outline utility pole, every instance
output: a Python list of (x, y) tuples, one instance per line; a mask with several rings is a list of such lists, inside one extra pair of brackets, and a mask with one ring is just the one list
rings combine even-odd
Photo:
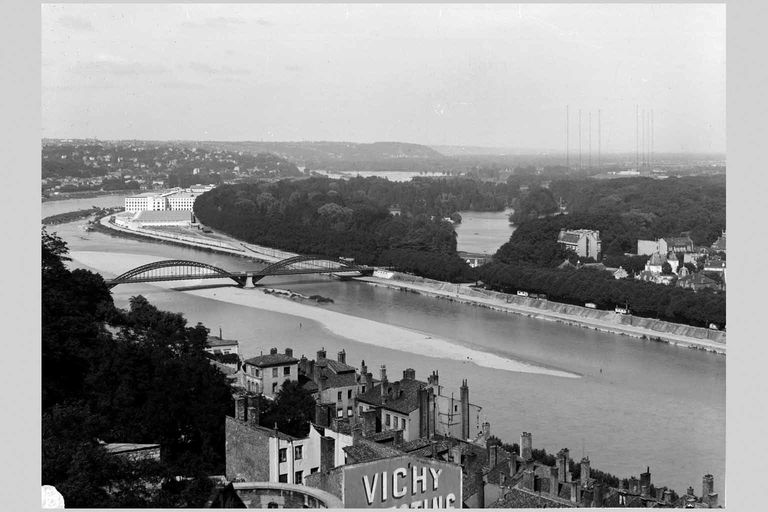
[(582, 120), (581, 109), (579, 109), (579, 170), (582, 170)]
[(636, 170), (640, 169), (639, 168), (639, 105), (636, 104), (636, 120), (635, 118), (636, 124), (636, 159), (635, 157)]
[(598, 109), (598, 169), (601, 169), (601, 111), (602, 110)]
[(566, 134), (566, 166), (569, 170), (570, 169), (569, 158), (569, 105), (567, 105), (566, 108), (566, 124), (565, 128)]

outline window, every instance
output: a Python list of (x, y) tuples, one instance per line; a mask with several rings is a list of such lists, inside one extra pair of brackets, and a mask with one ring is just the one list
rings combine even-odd
[(297, 460), (301, 460), (303, 455), (303, 445), (299, 445), (294, 447), (294, 459)]
[(296, 471), (294, 477), (294, 483), (297, 484), (301, 484), (303, 483), (302, 479), (303, 475), (303, 471)]
[(259, 369), (255, 367), (251, 367), (253, 368), (253, 374), (255, 377), (259, 377)]
[(291, 367), (287, 366), (283, 368), (283, 372), (284, 376), (290, 375), (290, 368)]
[(342, 399), (342, 393), (343, 392), (339, 391), (337, 393), (337, 401), (339, 401), (339, 403)]
[(271, 501), (267, 504), (267, 508), (270, 509), (275, 509), (279, 508), (279, 504), (273, 501)]
[(277, 390), (277, 383), (272, 383), (272, 393), (275, 394)]
[(337, 416), (338, 418), (342, 418), (343, 416), (343, 408), (337, 408)]
[(347, 416), (350, 417), (353, 415), (353, 408), (350, 406), (348, 406), (347, 409)]
[(279, 462), (286, 462), (287, 460), (287, 449), (285, 448), (280, 448), (279, 451)]
[(390, 427), (391, 423), (391, 418), (390, 414), (386, 414), (385, 419), (385, 425), (386, 427)]
[(347, 397), (348, 399), (352, 399), (352, 391), (351, 389), (347, 391)]
[(454, 412), (457, 412), (458, 410), (458, 406), (456, 405), (454, 405)]
[(401, 420), (401, 429), (405, 430), (406, 428), (406, 420), (407, 419), (403, 418)]
[(317, 473), (319, 471), (319, 467), (315, 467), (311, 468), (310, 473), (311, 471), (311, 474)]
[(272, 376), (273, 378), (277, 378), (278, 376), (278, 369), (279, 368), (276, 367), (272, 368)]
[(367, 386), (363, 385), (362, 386), (361, 394), (362, 393), (364, 394), (366, 391), (366, 387)]
[(288, 483), (288, 477), (287, 473), (285, 474), (280, 474), (279, 477), (279, 482), (284, 483)]

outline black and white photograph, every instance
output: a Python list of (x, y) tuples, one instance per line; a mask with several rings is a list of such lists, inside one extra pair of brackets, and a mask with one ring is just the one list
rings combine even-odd
[(61, 4), (40, 5), (40, 174), (41, 216), (40, 359), (40, 480), (43, 508), (726, 508), (727, 231), (726, 226), (726, 4), (403, 3)]

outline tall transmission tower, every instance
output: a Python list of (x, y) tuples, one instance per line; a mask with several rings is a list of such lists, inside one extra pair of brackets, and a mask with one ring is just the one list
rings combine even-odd
[(601, 167), (601, 111), (602, 110), (598, 109), (598, 169), (602, 168)]
[(589, 151), (588, 156), (589, 168), (591, 171), (592, 165), (592, 144), (591, 137), (592, 133), (591, 128), (592, 128), (591, 121), (592, 120), (591, 115), (591, 110), (588, 115), (588, 153)]
[(566, 123), (565, 127), (566, 137), (566, 166), (569, 170), (570, 169), (569, 158), (569, 105), (567, 105), (566, 108)]
[(582, 170), (582, 114), (581, 109), (579, 109), (579, 170)]

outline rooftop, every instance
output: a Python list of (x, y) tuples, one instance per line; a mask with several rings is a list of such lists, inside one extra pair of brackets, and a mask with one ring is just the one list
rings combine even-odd
[(259, 367), (266, 367), (298, 363), (297, 359), (291, 356), (284, 354), (266, 354), (255, 357), (246, 360), (245, 363)]
[(217, 337), (209, 336), (207, 340), (207, 344), (209, 347), (232, 346), (239, 346), (239, 342), (237, 340), (233, 340), (221, 339)]
[(388, 458), (396, 456), (403, 455), (403, 452), (385, 445), (363, 439), (360, 439), (357, 443), (352, 446), (348, 446), (343, 448), (348, 457), (348, 464), (352, 464)]
[(408, 414), (418, 409), (419, 405), (419, 401), (418, 394), (419, 390), (427, 386), (426, 382), (420, 381), (413, 379), (401, 379), (399, 382), (399, 396), (394, 397), (394, 382), (387, 382), (387, 393), (383, 398), (381, 392), (381, 383), (374, 386), (364, 394), (358, 396), (358, 400), (365, 403), (381, 407), (398, 413)]

